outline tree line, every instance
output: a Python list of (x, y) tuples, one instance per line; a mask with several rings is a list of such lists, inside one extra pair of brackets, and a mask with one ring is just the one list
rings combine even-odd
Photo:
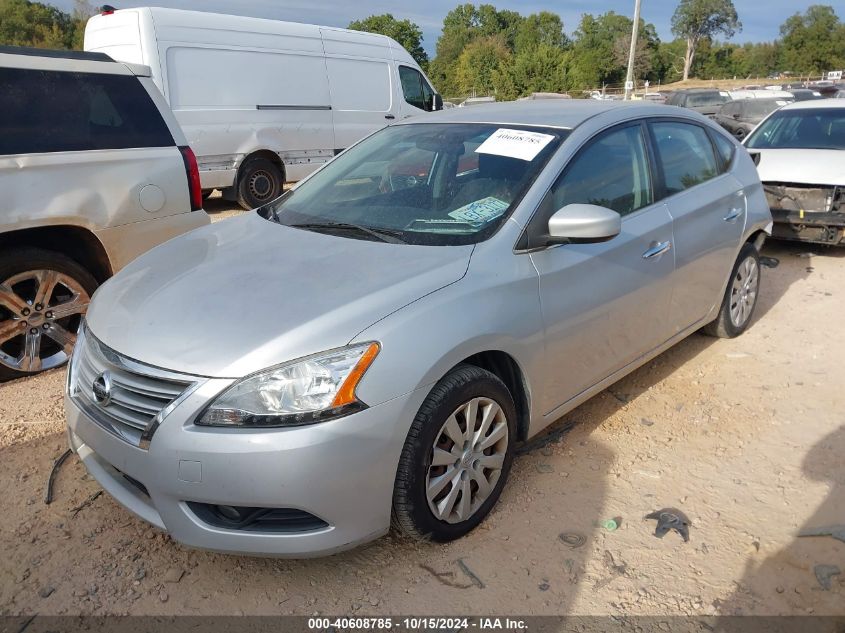
[[(348, 28), (390, 35), (404, 46), (428, 73), (440, 92), (448, 97), (494, 94), (500, 99), (510, 99), (536, 92), (572, 92), (620, 84), (624, 81), (633, 20), (612, 11), (597, 15), (585, 14), (569, 36), (559, 15), (548, 11), (525, 15), (488, 4), (460, 4), (446, 15), (433, 59), (427, 58), (420, 27), (407, 19), (398, 19), (390, 14), (374, 15), (351, 23)], [(788, 18), (780, 28), (780, 37), (771, 42), (737, 44), (727, 41), (743, 27), (731, 0), (680, 0), (672, 20), (673, 41), (661, 41), (653, 24), (640, 20), (634, 74), (638, 82), (669, 83), (691, 76), (709, 79), (765, 77), (776, 72), (819, 76), (825, 71), (845, 68), (845, 26), (830, 5), (814, 5)], [(85, 20), (96, 12), (87, 0), (75, 0), (74, 10), (68, 14), (51, 5), (29, 0), (0, 0), (0, 44), (54, 48), (81, 49)]]

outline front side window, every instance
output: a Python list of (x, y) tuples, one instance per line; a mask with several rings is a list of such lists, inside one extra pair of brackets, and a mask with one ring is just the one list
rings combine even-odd
[(714, 177), (720, 172), (717, 165), (712, 145), (705, 130), (697, 125), (678, 122), (659, 122), (650, 124), (654, 135), (657, 149), (658, 159), (663, 171), (664, 181), (667, 195), (672, 195), (693, 187)]
[(422, 110), (429, 111), (433, 110), (433, 92), (427, 82), (419, 71), (406, 66), (400, 66), (399, 69), (400, 80), (405, 101), (411, 105)]
[(641, 125), (635, 125), (606, 133), (590, 143), (575, 156), (543, 201), (544, 215), (549, 216), (566, 205), (578, 203), (598, 205), (614, 210), (624, 216), (653, 203), (651, 181)]
[(506, 219), (568, 132), (564, 130), (483, 124), (419, 124), (393, 125), (376, 133), (336, 158), (306, 181), (260, 211), (263, 216), (287, 226), (351, 238), (425, 245), (454, 245), (475, 243), (490, 237)]
[(133, 76), (8, 68), (0, 68), (0, 110), (4, 119), (3, 133), (0, 137), (0, 154), (14, 154), (173, 146), (174, 141), (160, 113), (139, 81)]
[(845, 149), (845, 108), (809, 108), (780, 110), (774, 113), (759, 126), (748, 139), (746, 146), (751, 149)]

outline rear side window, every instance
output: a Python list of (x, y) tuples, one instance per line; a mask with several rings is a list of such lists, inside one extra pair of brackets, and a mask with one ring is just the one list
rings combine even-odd
[(721, 172), (717, 165), (712, 145), (705, 130), (697, 125), (678, 122), (659, 122), (650, 124), (654, 135), (657, 148), (658, 159), (662, 167), (667, 195), (672, 195), (693, 187), (714, 177)]
[(735, 147), (732, 142), (719, 133), (711, 132), (711, 134), (718, 157), (720, 165), (720, 173), (723, 173), (729, 170), (734, 153)]
[(174, 145), (174, 140), (159, 112), (146, 91), (136, 78), (129, 76), (6, 68), (0, 68), (0, 110), (4, 119), (3, 133), (0, 137), (0, 155), (149, 147), (165, 147)]
[(433, 107), (433, 98), (434, 94), (423, 77), (421, 73), (414, 69), (404, 66), (399, 66), (399, 74), (405, 101), (413, 106), (426, 111), (431, 111)]

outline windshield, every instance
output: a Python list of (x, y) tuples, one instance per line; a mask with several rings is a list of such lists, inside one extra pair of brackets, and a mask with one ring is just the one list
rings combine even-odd
[(687, 97), (686, 107), (697, 107), (718, 105), (723, 104), (729, 101), (728, 97), (717, 92), (712, 93), (690, 94)]
[(301, 185), (259, 211), (263, 216), (288, 226), (353, 238), (426, 245), (455, 245), (476, 243), (490, 237), (505, 220), (568, 132), (554, 129), (480, 124), (437, 124), (421, 123), (394, 126), (383, 129), (336, 158)]
[(753, 149), (845, 149), (845, 108), (809, 108), (807, 109), (781, 110), (776, 112), (756, 129), (747, 142), (747, 148)]

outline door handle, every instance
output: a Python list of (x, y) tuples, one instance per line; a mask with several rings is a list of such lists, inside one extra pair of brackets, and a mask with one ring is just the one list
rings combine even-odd
[(648, 250), (643, 253), (642, 258), (647, 259), (657, 257), (671, 250), (671, 242), (667, 241), (665, 242), (661, 242), (651, 246)]
[(395, 115), (391, 114), (387, 114), (386, 116), (385, 114), (385, 119), (390, 120), (391, 120), (395, 119)]
[(736, 207), (731, 209), (729, 213), (725, 216), (723, 218), (724, 221), (730, 223), (735, 223), (742, 214), (744, 210), (741, 208)]

